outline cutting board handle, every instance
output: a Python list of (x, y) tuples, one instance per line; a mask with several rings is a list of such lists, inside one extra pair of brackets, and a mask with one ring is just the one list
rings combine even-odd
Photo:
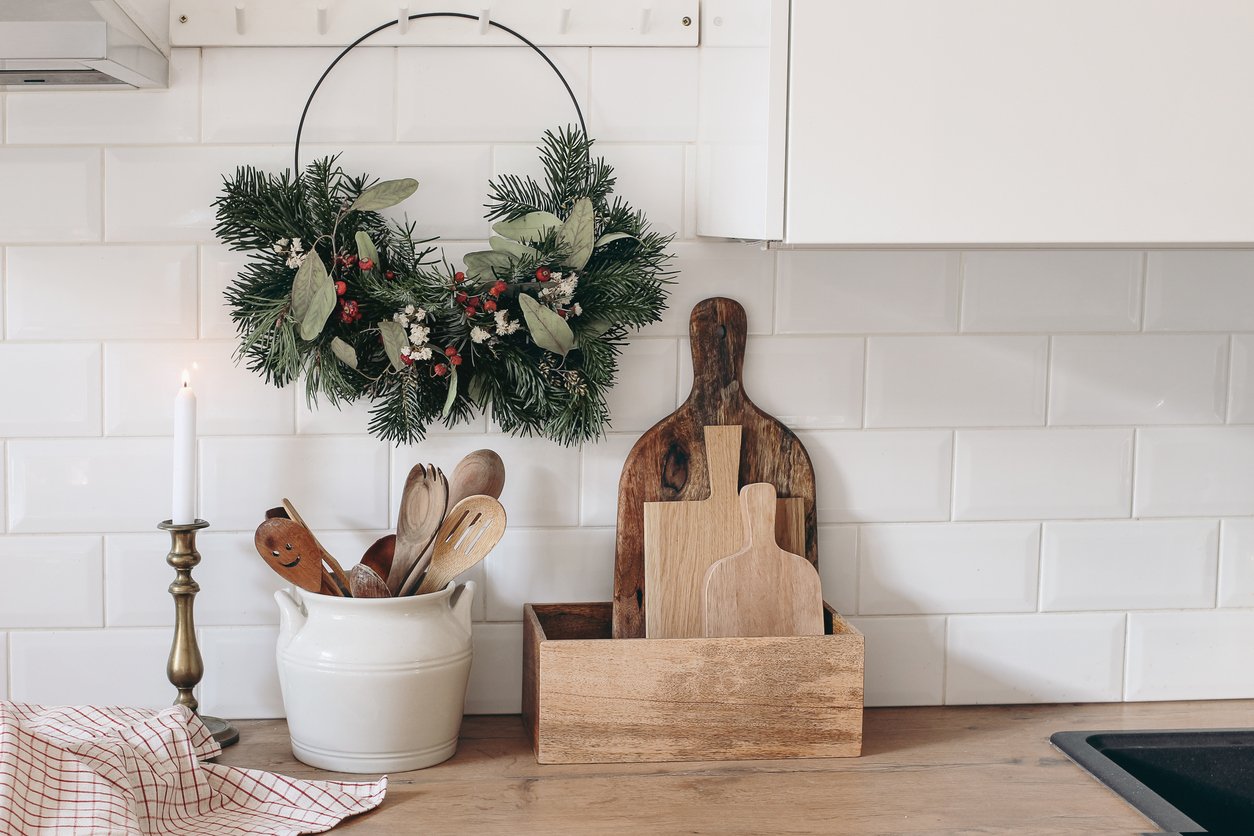
[(688, 399), (711, 404), (720, 403), (729, 397), (738, 398), (743, 396), (742, 382), (747, 329), (747, 318), (743, 307), (734, 300), (722, 297), (715, 297), (701, 301), (693, 308), (690, 318), (690, 330), (693, 373), (693, 386)]
[(760, 547), (765, 546), (776, 546), (776, 527), (775, 523), (777, 500), (775, 487), (768, 483), (755, 483), (745, 486), (740, 493), (746, 546)]
[(705, 447), (711, 490), (710, 497), (735, 497), (738, 490), (741, 448), (742, 427), (738, 425), (732, 426), (704, 426)]

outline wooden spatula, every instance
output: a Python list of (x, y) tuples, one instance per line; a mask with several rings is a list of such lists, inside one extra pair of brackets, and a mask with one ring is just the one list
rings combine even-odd
[(424, 594), (441, 589), (456, 577), (482, 560), (499, 541), (506, 527), (506, 512), (497, 499), (477, 494), (462, 500), (450, 511), (436, 536), (434, 555), (416, 594)]
[(312, 541), (319, 551), (323, 564), (330, 572), (333, 579), (346, 596), (349, 592), (349, 578), (340, 564), (322, 545), (299, 513), (294, 505), (288, 498), (284, 497), (282, 501), (282, 506), (288, 517), (304, 527), (309, 531)]
[(318, 547), (308, 529), (293, 520), (281, 517), (266, 518), (258, 527), (255, 534), (255, 546), (259, 554), (272, 569), (287, 581), (307, 591), (341, 596), (345, 594), (331, 579), (330, 573), (323, 567), (321, 556), (323, 551)]
[(703, 614), (704, 636), (711, 637), (785, 636), (822, 635), (824, 631), (822, 590), (818, 573), (804, 558), (779, 548), (775, 540), (776, 493), (772, 484), (756, 483), (744, 487), (739, 494), (743, 513), (745, 546), (737, 553), (720, 560), (710, 567), (704, 578)]

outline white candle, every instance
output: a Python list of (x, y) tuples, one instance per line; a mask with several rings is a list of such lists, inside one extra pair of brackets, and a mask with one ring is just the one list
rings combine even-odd
[(174, 410), (173, 480), (172, 501), (172, 522), (177, 525), (194, 523), (195, 519), (196, 445), (196, 398), (189, 382), (189, 374), (185, 369), (182, 376), (182, 384), (176, 396)]

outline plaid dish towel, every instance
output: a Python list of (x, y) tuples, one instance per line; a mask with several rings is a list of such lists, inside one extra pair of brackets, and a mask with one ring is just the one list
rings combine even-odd
[(322, 833), (347, 817), (377, 807), (384, 797), (388, 778), (362, 783), (299, 780), (267, 772), (202, 762), (222, 751), (202, 722), (188, 709), (179, 705), (162, 711), (84, 706), (48, 707), (0, 701), (0, 832), (9, 836), (41, 834), (107, 834), (111, 836), (164, 836), (269, 834), (276, 836)]

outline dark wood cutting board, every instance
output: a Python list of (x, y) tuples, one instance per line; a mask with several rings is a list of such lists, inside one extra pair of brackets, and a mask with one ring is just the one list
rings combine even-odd
[(805, 499), (805, 546), (803, 556), (813, 564), (818, 563), (814, 471), (806, 450), (791, 430), (756, 406), (745, 393), (742, 384), (747, 325), (745, 309), (734, 300), (715, 297), (696, 304), (689, 318), (693, 364), (693, 387), (687, 399), (677, 410), (644, 433), (628, 454), (619, 483), (613, 614), (614, 638), (641, 638), (645, 636), (644, 530), (644, 502), (707, 500), (710, 495), (709, 473), (703, 434), (706, 426), (739, 425), (743, 428), (737, 487), (762, 481), (774, 485), (779, 496)]

